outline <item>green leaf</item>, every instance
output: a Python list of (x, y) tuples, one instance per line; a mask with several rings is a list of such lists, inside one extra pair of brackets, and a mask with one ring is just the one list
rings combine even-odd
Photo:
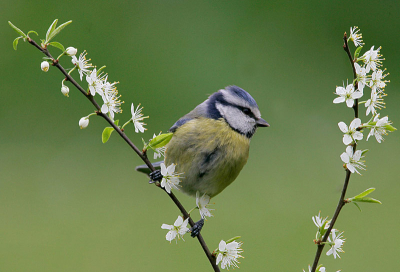
[(112, 132), (114, 131), (114, 128), (112, 127), (107, 127), (103, 130), (102, 137), (102, 142), (105, 143), (109, 140), (110, 137)]
[(363, 47), (361, 46), (357, 48), (354, 54), (354, 58), (357, 59), (359, 55), (361, 50), (362, 50)]
[(355, 203), (355, 205), (360, 211), (361, 213), (362, 211), (360, 207), (356, 202), (352, 202), (354, 205)]
[(27, 33), (28, 37), (30, 33), (33, 33), (37, 35), (38, 36), (39, 36), (37, 32), (32, 30), (31, 30)]
[(365, 149), (364, 151), (363, 149), (361, 155), (364, 156), (369, 150), (370, 149)]
[(60, 34), (61, 30), (65, 28), (68, 24), (72, 23), (72, 20), (69, 21), (64, 23), (58, 27), (53, 31), (50, 34), (48, 38), (46, 38), (48, 43), (52, 38), (54, 38), (59, 32)]
[(366, 190), (358, 195), (353, 197), (354, 198), (361, 198), (366, 196), (373, 192), (375, 189), (376, 188), (370, 188)]
[[(108, 141), (111, 135), (111, 134), (114, 130), (114, 128), (112, 127), (107, 127), (103, 130), (102, 137), (102, 142), (105, 143)], [(119, 120), (115, 120), (117, 121), (114, 121), (114, 122), (118, 127)]]
[(58, 20), (59, 19), (55, 19), (49, 28), (46, 34), (46, 43), (50, 41), (51, 38), (50, 37), (51, 33), (55, 30)]
[(21, 36), (17, 38), (13, 41), (13, 46), (14, 50), (17, 50), (17, 46), (20, 38), (24, 38)]
[(385, 129), (391, 132), (396, 131), (394, 130), (398, 130), (396, 128), (390, 125), (385, 125)]
[(23, 38), (26, 38), (27, 36), (23, 31), (18, 28), (9, 21), (8, 20), (9, 25), (19, 34), (22, 35)]
[(355, 202), (360, 202), (373, 203), (382, 204), (381, 201), (378, 200), (373, 198), (368, 197), (365, 197), (361, 198), (356, 198), (352, 200), (353, 204)]
[(237, 236), (232, 238), (231, 238), (226, 241), (226, 244), (230, 243), (241, 238), (241, 236)]
[(162, 147), (166, 145), (171, 139), (173, 135), (173, 133), (168, 133), (164, 134), (161, 134), (155, 137), (149, 142), (148, 147), (152, 149), (154, 149)]
[(65, 50), (64, 46), (60, 43), (58, 42), (51, 42), (48, 44), (54, 47), (58, 48), (62, 51), (64, 52)]

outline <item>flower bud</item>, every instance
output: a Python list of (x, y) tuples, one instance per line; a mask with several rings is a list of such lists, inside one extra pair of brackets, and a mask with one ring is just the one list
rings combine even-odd
[(65, 85), (62, 85), (61, 91), (63, 94), (63, 95), (68, 97), (69, 95), (68, 96), (69, 92), (69, 88)]
[(75, 56), (77, 52), (77, 48), (72, 47), (68, 47), (65, 52), (67, 52), (65, 53), (69, 56)]
[(82, 117), (79, 121), (79, 125), (81, 129), (83, 129), (87, 127), (89, 123), (89, 118), (87, 117)]
[(49, 63), (47, 61), (43, 61), (41, 64), (41, 70), (45, 72), (47, 72), (49, 69)]

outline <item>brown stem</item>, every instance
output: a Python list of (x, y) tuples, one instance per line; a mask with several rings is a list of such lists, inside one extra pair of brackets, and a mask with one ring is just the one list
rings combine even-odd
[[(325, 246), (324, 242), (326, 242), (332, 230), (343, 207), (346, 203), (345, 198), (346, 193), (349, 183), (351, 172), (346, 168), (346, 175), (341, 194), (337, 207), (330, 223), (329, 227), (326, 232), (322, 239), (318, 244), (311, 272), (315, 272), (318, 265), (319, 260), (323, 250)], [(354, 63), (347, 41), (347, 35), (345, 32), (343, 37), (344, 43), (343, 47), (348, 56), (352, 66), (354, 81), (354, 87), (356, 91), (358, 84), (356, 80), (357, 76), (355, 67)], [(358, 99), (356, 99), (353, 107), (354, 111), (355, 118), (358, 118)], [(356, 142), (353, 146), (353, 153), (356, 149)]]
[[(33, 39), (29, 38), (27, 41), (38, 49), (53, 61), (53, 66), (57, 67), (61, 71), (68, 81), (69, 81), (91, 102), (96, 109), (98, 114), (106, 120), (114, 129), (136, 153), (144, 162), (152, 172), (156, 170), (148, 159), (146, 155), (141, 152), (118, 126), (105, 114), (101, 112), (101, 108), (94, 99), (94, 97), (88, 94), (66, 71), (57, 60), (54, 59), (47, 49), (48, 48), (44, 49), (36, 43)], [(211, 253), (208, 247), (201, 234), (198, 235), (198, 240), (202, 247), (210, 263), (214, 270), (219, 272), (220, 270), (216, 263), (215, 257)], [(189, 218), (189, 223), (193, 228), (194, 223), (190, 216), (187, 212), (183, 206), (173, 193), (168, 194), (164, 188), (162, 188), (169, 196), (181, 212), (185, 218)]]

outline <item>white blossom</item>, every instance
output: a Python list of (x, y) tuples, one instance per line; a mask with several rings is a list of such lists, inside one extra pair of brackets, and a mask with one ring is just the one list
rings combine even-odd
[(181, 182), (180, 179), (181, 178), (179, 173), (175, 173), (175, 164), (171, 164), (167, 168), (164, 163), (160, 163), (161, 169), (161, 173), (163, 177), (161, 183), (161, 187), (165, 188), (165, 190), (169, 193), (171, 193), (171, 189), (174, 188), (178, 190), (179, 183)]
[(69, 95), (69, 89), (66, 85), (62, 85), (61, 91), (63, 95), (68, 97)]
[(365, 67), (361, 67), (358, 63), (354, 63), (355, 68), (357, 77), (358, 87), (358, 91), (359, 89), (362, 93), (365, 86), (366, 85), (368, 85), (369, 81), (369, 77), (367, 76), (367, 72)]
[(86, 51), (85, 51), (80, 54), (79, 58), (76, 58), (76, 56), (72, 56), (72, 62), (78, 69), (79, 75), (80, 73), (80, 79), (81, 81), (84, 73), (86, 75), (89, 71), (88, 67), (89, 68), (93, 67), (92, 64), (91, 64), (87, 62), (91, 60), (86, 60)]
[(47, 61), (43, 61), (42, 63), (41, 61), (41, 70), (45, 72), (47, 72), (49, 69), (49, 63)]
[(370, 133), (368, 134), (367, 139), (368, 140), (370, 136), (375, 136), (375, 137), (379, 144), (380, 143), (384, 140), (383, 137), (383, 135), (387, 135), (388, 134), (387, 131), (386, 126), (390, 125), (391, 123), (392, 122), (388, 121), (388, 116), (382, 117), (384, 118), (379, 119), (379, 114), (377, 114), (374, 118), (375, 125), (371, 127)]
[(365, 170), (365, 164), (360, 160), (362, 157), (362, 151), (360, 150), (353, 152), (353, 147), (351, 146), (347, 146), (346, 151), (347, 152), (344, 152), (340, 155), (341, 159), (345, 164), (346, 168), (352, 173), (356, 172), (360, 174), (357, 169)]
[(390, 81), (384, 80), (383, 79), (389, 74), (386, 74), (384, 75), (382, 70), (378, 69), (372, 73), (371, 79), (369, 82), (369, 86), (372, 90), (377, 92), (379, 93), (383, 93), (383, 89), (386, 87), (386, 83)]
[(353, 84), (348, 84), (346, 87), (346, 88), (340, 86), (336, 87), (336, 95), (339, 95), (339, 97), (335, 98), (333, 101), (334, 104), (346, 102), (346, 105), (349, 107), (353, 107), (354, 103), (354, 100), (362, 97), (363, 95), (363, 93), (359, 91), (354, 91), (354, 87)]
[(169, 231), (166, 235), (166, 240), (170, 242), (175, 239), (180, 239), (181, 237), (183, 241), (183, 235), (187, 233), (189, 230), (189, 228), (187, 228), (189, 218), (183, 220), (182, 216), (178, 216), (178, 217), (173, 225), (162, 224), (161, 228), (169, 230)]
[(67, 55), (73, 57), (71, 56), (75, 56), (77, 52), (77, 49), (73, 47), (68, 47), (65, 52), (66, 52)]
[(86, 80), (89, 86), (90, 95), (95, 96), (96, 93), (98, 93), (101, 95), (105, 94), (104, 93), (102, 89), (103, 87), (103, 80), (100, 75), (97, 74), (97, 70), (95, 67), (91, 72), (86, 75)]
[(366, 101), (365, 106), (366, 108), (367, 106), (366, 113), (367, 117), (371, 111), (372, 115), (376, 115), (377, 111), (376, 109), (380, 109), (385, 107), (385, 103), (383, 101), (383, 94), (379, 94), (373, 89), (371, 92), (371, 98)]
[(351, 122), (349, 127), (343, 122), (339, 122), (338, 125), (341, 131), (344, 133), (343, 138), (343, 142), (345, 145), (349, 145), (351, 143), (356, 140), (362, 140), (363, 138), (363, 134), (359, 131), (357, 131), (357, 127), (358, 129), (361, 125), (361, 119), (357, 118), (356, 118)]
[(243, 243), (234, 241), (227, 244), (226, 243), (225, 241), (221, 240), (219, 244), (218, 253), (216, 262), (217, 266), (220, 262), (221, 264), (221, 268), (223, 269), (227, 268), (228, 270), (231, 265), (237, 268), (238, 268), (238, 262), (239, 264), (238, 258), (242, 258), (244, 257), (239, 254), (243, 252), (243, 249), (240, 248), (242, 244)]
[(328, 256), (333, 254), (334, 258), (339, 257), (340, 259), (338, 252), (344, 252), (342, 249), (343, 244), (345, 239), (344, 240), (342, 236), (343, 232), (339, 233), (336, 237), (336, 229), (332, 229), (332, 230), (331, 234), (332, 238), (331, 240), (329, 236), (328, 238), (328, 242), (332, 244), (330, 250), (325, 254)]
[(119, 101), (120, 96), (118, 96), (118, 92), (115, 88), (113, 91), (103, 92), (102, 97), (104, 103), (101, 108), (101, 112), (105, 114), (108, 113), (113, 121), (114, 119), (114, 113), (118, 113), (122, 112), (121, 108), (120, 107), (123, 102)]
[(323, 220), (320, 216), (320, 211), (319, 214), (317, 216), (313, 216), (312, 219), (315, 225), (319, 228), (321, 228), (324, 224), (326, 225), (325, 226), (324, 229), (328, 229), (330, 224), (329, 225), (330, 221), (330, 220), (325, 224), (325, 223), (326, 222), (328, 217), (325, 217)]
[(208, 205), (210, 200), (210, 196), (203, 194), (201, 197), (199, 191), (197, 191), (196, 194), (196, 204), (198, 208), (202, 219), (203, 219), (206, 217), (211, 217), (213, 216), (210, 211), (210, 210), (214, 210), (212, 209), (207, 208), (207, 204)]
[(353, 41), (355, 46), (357, 47), (359, 46), (363, 46), (364, 44), (362, 40), (362, 33), (359, 33), (360, 29), (356, 26), (355, 25), (353, 29), (351, 26), (350, 30), (350, 34), (348, 40)]
[(86, 117), (82, 117), (79, 121), (79, 126), (81, 129), (85, 129), (89, 124), (89, 119), (86, 115)]
[(379, 52), (381, 48), (380, 46), (378, 49), (374, 50), (374, 46), (372, 46), (370, 50), (364, 53), (364, 54), (361, 58), (366, 66), (366, 71), (367, 73), (371, 70), (375, 71), (378, 67), (380, 67), (383, 59), (381, 58), (382, 56)]
[(132, 102), (131, 109), (132, 117), (132, 121), (135, 127), (135, 132), (137, 133), (140, 131), (142, 133), (146, 130), (144, 127), (145, 123), (141, 122), (144, 121), (142, 120), (149, 117), (147, 116), (143, 116), (143, 114), (141, 112), (143, 108), (144, 107), (140, 107), (140, 104), (137, 106), (136, 111), (134, 105)]

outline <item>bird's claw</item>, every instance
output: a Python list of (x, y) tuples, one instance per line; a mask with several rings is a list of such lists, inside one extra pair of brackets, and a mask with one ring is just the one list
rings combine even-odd
[(163, 175), (162, 175), (160, 170), (156, 170), (152, 172), (149, 175), (149, 176), (151, 180), (149, 182), (150, 184), (153, 183), (161, 181), (163, 177)]
[(197, 222), (196, 222), (192, 228), (190, 228), (191, 236), (191, 237), (195, 238), (196, 237), (200, 234), (200, 232), (203, 227), (204, 223), (204, 219), (202, 219)]

